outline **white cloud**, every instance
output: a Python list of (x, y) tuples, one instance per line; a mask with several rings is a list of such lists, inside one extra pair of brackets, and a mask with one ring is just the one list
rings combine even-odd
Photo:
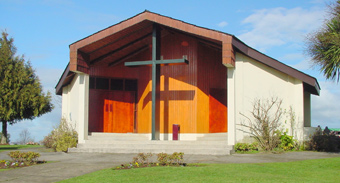
[(280, 58), (279, 60), (289, 64), (288, 65), (290, 66), (301, 71), (305, 71), (309, 70), (313, 68), (313, 66), (310, 60), (311, 60), (310, 58), (306, 58), (303, 54), (299, 53), (294, 53), (290, 54), (287, 54)]
[(307, 70), (312, 68), (312, 64), (307, 60), (304, 60), (300, 62), (299, 63), (290, 65), (292, 67), (298, 70), (302, 71)]
[(225, 21), (223, 21), (219, 23), (218, 22), (217, 26), (222, 27), (224, 27), (228, 25), (229, 24)]
[(285, 56), (279, 58), (279, 60), (286, 61), (302, 60), (304, 57), (301, 53), (291, 53), (284, 55)]
[(319, 96), (313, 96), (312, 99), (312, 125), (315, 126), (320, 125), (323, 127), (327, 126), (330, 127), (337, 128), (335, 127), (340, 127), (340, 103), (337, 101), (340, 101), (340, 89), (339, 84), (335, 86), (333, 82), (329, 81), (325, 82), (320, 82), (321, 88), (321, 95)]
[(299, 43), (303, 40), (305, 35), (310, 32), (318, 28), (321, 24), (323, 20), (324, 14), (324, 10), (316, 8), (308, 9), (310, 10), (299, 8), (288, 9), (286, 8), (279, 7), (277, 8), (256, 10), (255, 12), (243, 20), (242, 24), (248, 27), (243, 33), (238, 36), (241, 40), (245, 42), (251, 46), (261, 51), (265, 52), (265, 50), (270, 48), (274, 46), (283, 46), (281, 45), (290, 46), (286, 44), (294, 44)]

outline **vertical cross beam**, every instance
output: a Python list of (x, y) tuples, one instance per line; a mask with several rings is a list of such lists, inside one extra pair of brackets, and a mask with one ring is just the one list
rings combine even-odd
[(159, 125), (160, 115), (160, 98), (159, 93), (157, 96), (157, 92), (160, 91), (160, 68), (161, 64), (188, 64), (188, 61), (185, 59), (178, 59), (160, 60), (160, 52), (161, 34), (159, 26), (156, 24), (153, 25), (152, 40), (152, 60), (148, 61), (135, 61), (125, 62), (124, 65), (127, 66), (132, 66), (151, 65), (152, 67), (152, 85), (151, 98), (152, 102), (151, 119), (152, 124), (151, 125), (152, 136), (152, 140), (159, 140), (159, 129), (160, 123)]
[(156, 101), (157, 85), (159, 77), (157, 77), (159, 74), (159, 66), (156, 62), (156, 60), (159, 60), (160, 56), (160, 32), (158, 27), (157, 24), (154, 24), (153, 26), (152, 41), (152, 140), (157, 140), (156, 137)]

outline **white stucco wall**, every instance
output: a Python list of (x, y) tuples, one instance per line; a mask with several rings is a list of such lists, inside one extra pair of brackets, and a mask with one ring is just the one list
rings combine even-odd
[(77, 73), (70, 84), (64, 87), (63, 86), (62, 99), (62, 117), (70, 124), (75, 128), (78, 133), (78, 140), (80, 144), (87, 139), (88, 133), (88, 111), (89, 89), (89, 75), (81, 73)]
[(245, 141), (249, 138), (249, 134), (243, 131), (248, 131), (247, 127), (240, 126), (239, 124), (247, 122), (246, 118), (239, 113), (241, 113), (249, 117), (251, 116), (250, 112), (253, 108), (253, 103), (255, 99), (269, 99), (272, 97), (277, 97), (283, 100), (282, 109), (288, 111), (291, 106), (295, 113), (295, 124), (291, 125), (288, 121), (288, 115), (284, 115), (282, 119), (282, 130), (289, 129), (289, 134), (293, 134), (295, 138), (301, 140), (303, 139), (304, 111), (304, 98), (303, 85), (302, 81), (294, 78), (288, 75), (271, 68), (252, 59), (240, 53), (236, 53), (236, 58), (234, 74), (235, 84), (234, 83), (235, 91), (235, 111), (236, 135), (236, 142)]
[[(68, 86), (63, 87), (62, 94), (62, 117), (74, 127), (78, 132), (78, 126), (77, 122), (79, 121), (78, 118), (78, 109), (77, 105), (78, 101), (79, 98), (77, 96), (79, 92), (79, 85), (76, 83), (79, 83), (79, 79), (78, 75), (76, 75), (71, 83), (72, 84), (66, 85)], [(72, 101), (71, 99), (72, 97)]]

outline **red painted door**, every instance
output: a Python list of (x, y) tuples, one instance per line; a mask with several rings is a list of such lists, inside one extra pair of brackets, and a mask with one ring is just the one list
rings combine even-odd
[(133, 132), (134, 116), (134, 92), (126, 91), (111, 91), (113, 92), (108, 92), (104, 101), (103, 112), (104, 110), (103, 125), (103, 132), (118, 133), (124, 133)]

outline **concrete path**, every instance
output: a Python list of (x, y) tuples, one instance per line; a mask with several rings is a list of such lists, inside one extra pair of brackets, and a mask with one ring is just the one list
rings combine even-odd
[[(37, 148), (33, 149), (24, 149), (19, 151), (27, 151), (31, 150), (42, 153), (39, 160), (54, 161), (53, 163), (44, 164), (4, 171), (0, 171), (0, 182), (18, 183), (23, 182), (32, 182), (37, 183), (54, 182), (82, 175), (102, 169), (114, 167), (121, 164), (130, 162), (136, 154), (114, 154), (92, 153), (71, 153), (49, 152), (44, 152), (44, 148)], [(340, 153), (329, 153), (307, 152), (288, 152), (290, 153), (276, 154), (269, 153), (247, 154), (237, 154), (226, 156), (186, 155), (184, 156), (185, 162), (190, 163), (257, 163), (280, 162), (298, 161), (302, 160), (327, 158), (336, 157), (340, 157)], [(0, 159), (10, 159), (6, 152), (0, 152)]]

